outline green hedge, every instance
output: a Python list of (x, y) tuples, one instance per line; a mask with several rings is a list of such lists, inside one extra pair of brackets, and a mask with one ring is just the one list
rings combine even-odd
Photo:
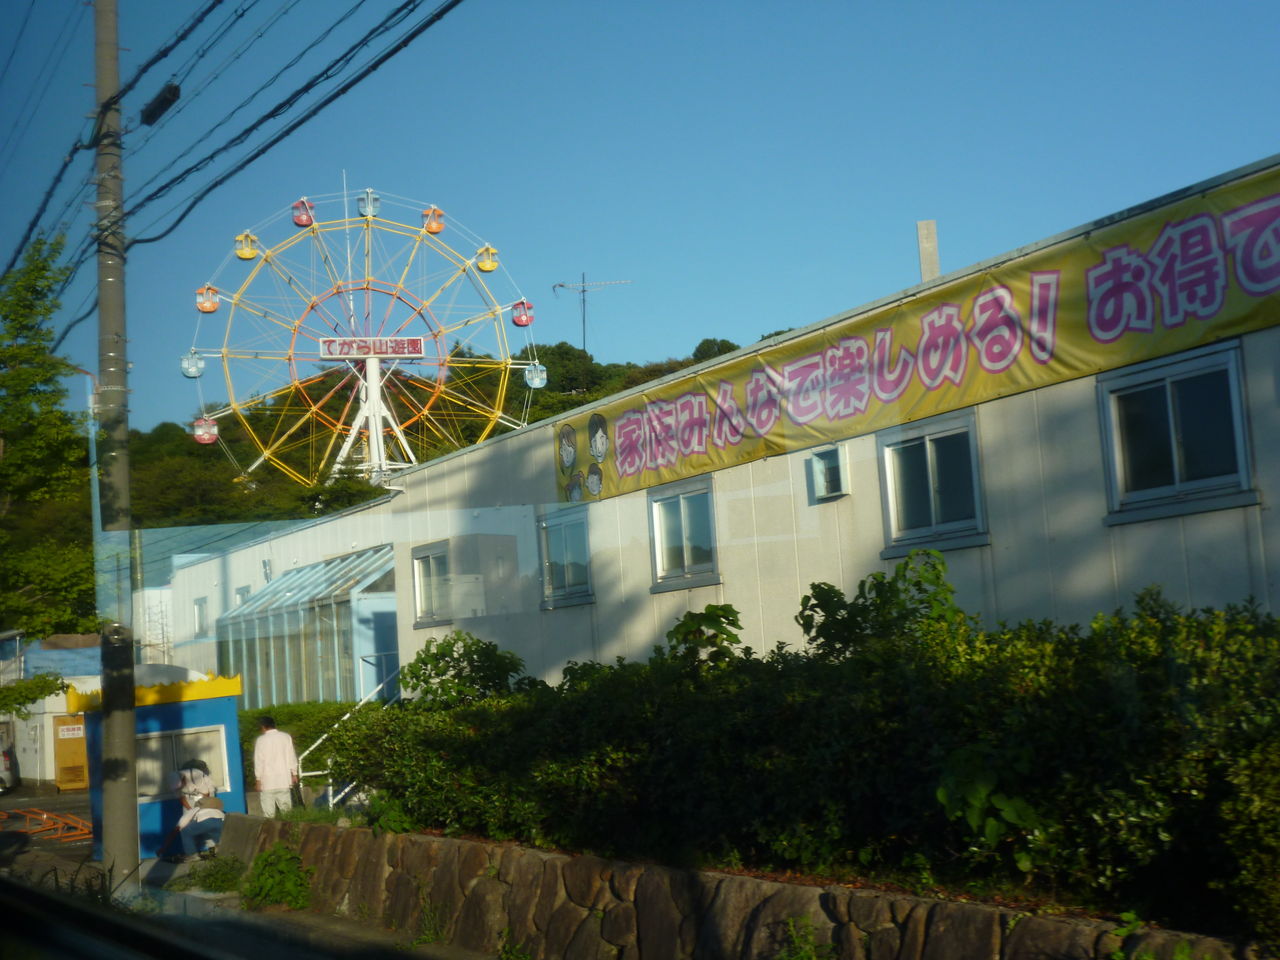
[[(290, 734), (293, 738), (296, 752), (300, 755), (318, 739), (330, 732), (339, 719), (354, 708), (354, 702), (308, 702), (292, 704), (279, 704), (259, 709), (238, 711), (239, 738), (242, 750), (246, 789), (252, 789), (255, 779), (253, 767), (253, 744), (261, 732), (258, 725), (259, 717), (266, 715), (271, 716), (280, 730)], [(304, 769), (311, 771), (326, 769), (332, 754), (331, 741), (326, 741), (302, 762)]]
[(873, 575), (848, 599), (831, 585), (815, 584), (796, 617), (810, 642), (800, 651), (778, 648), (762, 656), (738, 644), (736, 611), (725, 605), (686, 615), (648, 662), (570, 663), (556, 688), (515, 678), (520, 662), (463, 633), (426, 646), (416, 672), (426, 683), (463, 676), (483, 662), (487, 681), (462, 698), (425, 696), (391, 709), (364, 708), (336, 736), (335, 766), (343, 776), (380, 790), (401, 816), (422, 827), (679, 864), (741, 864), (822, 871), (910, 869), (952, 884), (1025, 881), (1210, 934), (1243, 930), (1280, 940), (1280, 772), (1280, 627), (1253, 607), (1181, 612), (1150, 591), (1139, 596), (1134, 612), (1099, 616), (1086, 628), (1035, 621), (988, 631), (954, 605), (940, 555), (919, 552), (889, 576)]

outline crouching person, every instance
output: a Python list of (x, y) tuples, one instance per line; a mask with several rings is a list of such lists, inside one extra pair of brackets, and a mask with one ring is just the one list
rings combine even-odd
[(183, 854), (173, 859), (186, 861), (214, 856), (221, 836), (225, 814), (222, 801), (216, 797), (216, 787), (209, 773), (209, 768), (203, 761), (194, 759), (185, 762), (174, 776), (174, 788), (182, 805), (182, 814), (175, 828), (181, 839)]

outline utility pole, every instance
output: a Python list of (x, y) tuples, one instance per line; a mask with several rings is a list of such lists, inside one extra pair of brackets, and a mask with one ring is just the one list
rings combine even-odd
[[(577, 291), (577, 297), (582, 306), (582, 353), (586, 354), (586, 292), (597, 287), (611, 287), (615, 284), (622, 283), (631, 283), (631, 280), (592, 280), (586, 283), (586, 274), (582, 274), (582, 279), (580, 283), (552, 283), (552, 293), (559, 291)], [(591, 368), (591, 356), (583, 356), (582, 361), (584, 368), (582, 372), (582, 391), (589, 387), (588, 381)]]
[[(134, 671), (134, 649), (132, 639), (132, 589), (138, 572), (131, 541), (131, 505), (129, 485), (126, 324), (125, 319), (125, 258), (117, 0), (95, 0), (95, 81), (98, 115), (94, 137), (97, 190), (96, 211), (99, 343), (99, 415), (103, 440), (98, 473), (104, 550), (95, 550), (95, 565), (108, 550), (129, 566), (128, 588), (115, 591), (113, 609), (98, 609), (106, 624), (101, 635), (102, 696), (102, 820), (103, 862), (114, 881), (135, 880), (139, 862)], [(105, 571), (97, 569), (99, 581)]]

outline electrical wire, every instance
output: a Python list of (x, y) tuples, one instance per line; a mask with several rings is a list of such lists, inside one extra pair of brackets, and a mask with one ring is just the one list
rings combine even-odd
[[(282, 76), (298, 64), (309, 50), (324, 42), (330, 34), (347, 22), (368, 0), (357, 0), (354, 4), (330, 23), (317, 37), (307, 44), (271, 77), (220, 119), (209, 126), (216, 128), (224, 127), (243, 109), (277, 83)], [(182, 100), (152, 131), (157, 131), (168, 121), (198, 100), (201, 95), (213, 88), (213, 84), (253, 43), (249, 43), (229, 62), (225, 62), (213, 71), (211, 75), (196, 87), (196, 92), (192, 97)], [(200, 145), (200, 140), (193, 140), (190, 144), (142, 183), (138, 189), (143, 191)], [(258, 41), (274, 24), (274, 19), (253, 38)], [(154, 132), (136, 147), (133, 152), (141, 151), (150, 141)], [(293, 0), (283, 12), (290, 12), (301, 0)], [(185, 77), (175, 81), (181, 83)]]
[[(52, 72), (65, 58), (71, 42), (85, 16), (86, 7), (70, 10), (52, 45), (48, 49), (44, 60), (23, 103), (18, 110), (19, 121), (11, 125), (6, 136), (0, 146), (0, 171), (8, 166), (10, 147), (16, 148), (25, 135), (50, 89), (49, 79)], [(33, 105), (31, 99), (38, 92)]]
[(10, 66), (17, 51), (22, 45), (22, 41), (31, 15), (35, 7), (35, 0), (29, 0), (22, 22), (14, 38), (13, 46), (6, 58), (4, 65), (0, 69), (0, 85), (2, 85)]
[(78, 152), (96, 145), (102, 121), (109, 109), (119, 102), (120, 98), (133, 89), (146, 73), (176, 49), (224, 0), (209, 0), (205, 7), (191, 18), (171, 41), (161, 48), (139, 68), (114, 98), (99, 106), (92, 133), (86, 142), (78, 138), (67, 151), (59, 168), (9, 260), (2, 273), (7, 273), (13, 268), (39, 224), (55, 191)]
[[(242, 144), (263, 125), (285, 114), (318, 85), (330, 79), (347, 65), (370, 40), (387, 31), (424, 2), (424, 0), (406, 0), (386, 17), (301, 86), (297, 88), (229, 141), (217, 147), (145, 196), (126, 212), (128, 216), (132, 216), (231, 149)], [(457, 4), (444, 4), (451, 8)]]

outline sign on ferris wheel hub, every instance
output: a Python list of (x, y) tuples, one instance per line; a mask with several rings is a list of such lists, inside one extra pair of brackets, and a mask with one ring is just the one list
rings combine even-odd
[[(231, 418), (258, 452), (244, 474), (269, 465), (305, 486), (323, 482), (336, 470), (354, 471), (378, 483), (399, 469), (484, 440), (494, 432), (524, 426), (532, 390), (546, 385), (546, 368), (538, 363), (529, 330), (535, 313), (498, 258), (497, 248), (459, 223), (436, 206), (364, 190), (293, 200), (272, 218), (235, 236), (222, 267), (195, 292), (197, 327), (191, 352), (182, 359), (182, 372), (200, 391), (205, 360), (221, 365), (227, 398), (223, 407), (200, 401), (203, 425), (191, 433), (201, 443), (215, 442), (219, 420)], [(214, 332), (211, 343), (200, 347), (201, 325)]]

